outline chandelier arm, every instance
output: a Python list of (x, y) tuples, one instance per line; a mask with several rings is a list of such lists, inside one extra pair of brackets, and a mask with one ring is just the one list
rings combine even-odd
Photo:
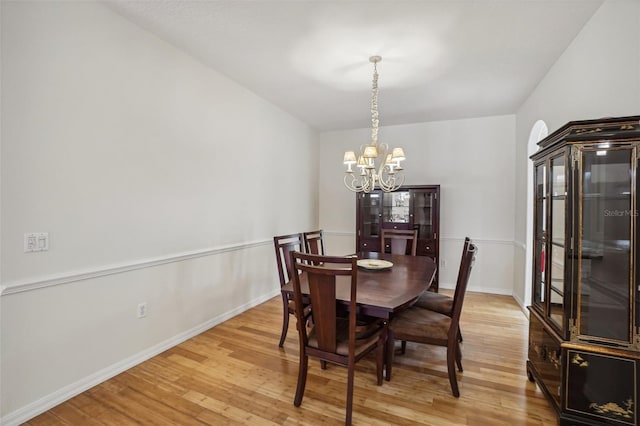
[[(352, 174), (345, 174), (344, 179), (344, 183), (346, 187), (350, 190), (354, 192), (362, 192), (362, 190), (361, 186), (356, 184), (357, 180), (355, 176)], [(351, 177), (351, 182), (349, 182), (349, 177)]]
[(382, 176), (381, 176), (378, 182), (379, 185), (382, 190), (386, 192), (392, 191), (395, 185), (395, 180), (393, 176), (387, 176), (387, 180)]
[(388, 145), (385, 143), (381, 143), (383, 144), (379, 144), (378, 148), (379, 154), (379, 158), (381, 158), (377, 173), (379, 177), (382, 177), (383, 173), (385, 169), (386, 161), (386, 159), (389, 149)]
[(388, 170), (384, 169), (378, 175), (378, 184), (381, 189), (385, 192), (389, 192), (394, 191), (400, 187), (397, 183), (398, 174), (394, 173), (390, 174), (389, 175)]
[(353, 174), (345, 174), (343, 181), (346, 187), (350, 190), (354, 192), (361, 192), (368, 193), (372, 191), (375, 187), (375, 171), (373, 174), (369, 173), (364, 176), (358, 176), (358, 177)]
[(367, 193), (371, 192), (375, 187), (375, 170), (367, 170), (367, 174), (363, 178), (361, 182), (362, 182), (363, 192)]
[(402, 174), (394, 174), (392, 175), (386, 174), (379, 177), (378, 182), (380, 187), (383, 191), (388, 192), (394, 191), (400, 188), (404, 183), (405, 176)]

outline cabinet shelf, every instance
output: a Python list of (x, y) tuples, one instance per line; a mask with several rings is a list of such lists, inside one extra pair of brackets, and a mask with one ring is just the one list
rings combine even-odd
[(564, 280), (559, 280), (552, 280), (552, 283), (550, 287), (551, 290), (561, 296), (564, 296), (564, 291), (553, 285), (553, 282), (556, 282), (561, 284), (562, 285), (564, 284)]
[(583, 196), (585, 202), (595, 200), (630, 200), (630, 194), (612, 194), (592, 193), (585, 193)]

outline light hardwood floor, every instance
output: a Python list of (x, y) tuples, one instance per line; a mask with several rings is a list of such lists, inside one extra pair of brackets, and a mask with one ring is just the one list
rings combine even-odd
[[(310, 424), (344, 424), (346, 369), (336, 366), (321, 371), (318, 361), (311, 359), (305, 395), (301, 407), (293, 406), (298, 366), (298, 340), (293, 317), (284, 349), (278, 348), (282, 306), (279, 298), (274, 298), (159, 355), (81, 394), (29, 421), (29, 425), (153, 424), (161, 425), (222, 424), (277, 425)], [(528, 329), (526, 317), (511, 297), (468, 292), (464, 305), (461, 325), (464, 341), (462, 346), (464, 373), (457, 373), (461, 396), (455, 399), (451, 394), (446, 371), (445, 349), (408, 343), (406, 355), (396, 354), (392, 380), (379, 387), (375, 385), (375, 360), (372, 354), (356, 366), (353, 421), (357, 425), (402, 425), (415, 424), (438, 425), (557, 425), (555, 413), (538, 388), (527, 380), (525, 367)]]

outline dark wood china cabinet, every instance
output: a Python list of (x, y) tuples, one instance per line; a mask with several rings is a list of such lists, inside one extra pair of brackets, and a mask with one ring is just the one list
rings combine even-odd
[[(439, 258), (439, 217), (440, 185), (422, 185), (418, 186), (404, 186), (397, 191), (386, 193), (380, 190), (375, 190), (369, 193), (358, 193), (356, 198), (357, 202), (356, 213), (356, 243), (357, 251), (364, 251), (381, 252), (381, 228), (418, 230), (417, 255), (432, 257), (438, 265)], [(437, 272), (431, 289), (438, 291), (438, 277)], [(388, 253), (391, 247), (387, 246), (383, 250)]]
[(528, 308), (530, 312), (529, 346), (527, 368), (529, 379), (536, 382), (547, 396), (558, 413), (560, 425), (638, 425), (637, 405), (640, 387), (640, 271), (637, 267), (640, 260), (640, 222), (637, 217), (640, 206), (640, 116), (570, 122), (540, 142), (539, 149), (531, 158), (534, 163), (534, 242), (532, 304)]

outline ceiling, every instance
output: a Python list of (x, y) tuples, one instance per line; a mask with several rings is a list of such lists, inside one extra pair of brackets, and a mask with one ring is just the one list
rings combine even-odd
[(320, 131), (370, 127), (370, 99), (373, 68), (368, 58), (378, 54), (384, 59), (378, 64), (380, 126), (507, 114), (514, 114), (601, 4), (603, 0), (465, 0), (432, 1), (270, 0), (238, 1), (225, 0), (197, 1), (160, 0), (154, 1), (106, 0), (107, 4), (115, 11), (312, 126)]

